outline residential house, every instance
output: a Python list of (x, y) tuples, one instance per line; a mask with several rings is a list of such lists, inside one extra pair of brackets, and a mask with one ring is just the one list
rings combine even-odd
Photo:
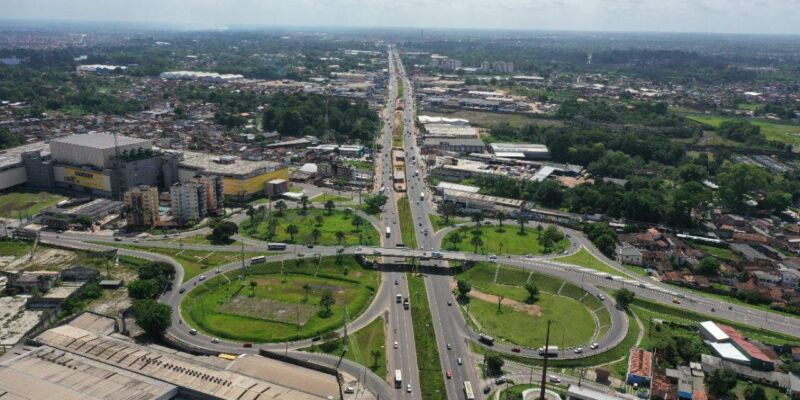
[(629, 243), (626, 242), (617, 247), (617, 261), (623, 264), (626, 264), (640, 266), (644, 265), (642, 251), (637, 248)]

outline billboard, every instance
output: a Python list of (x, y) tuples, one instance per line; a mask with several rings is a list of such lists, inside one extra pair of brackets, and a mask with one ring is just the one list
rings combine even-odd
[(237, 179), (227, 176), (223, 178), (224, 194), (227, 196), (239, 196), (243, 191), (246, 196), (264, 191), (266, 182), (276, 179), (289, 179), (289, 175), (288, 168), (283, 168), (278, 170), (263, 174), (247, 179)]
[[(63, 167), (59, 168), (56, 168), (56, 180), (57, 182), (60, 174), (63, 179), (61, 180), (66, 183), (83, 187), (105, 191), (111, 191), (110, 177), (100, 172), (68, 167)], [(58, 169), (63, 169), (63, 175), (58, 173)]]

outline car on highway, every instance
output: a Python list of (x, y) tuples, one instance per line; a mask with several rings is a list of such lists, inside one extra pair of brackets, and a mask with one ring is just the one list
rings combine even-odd
[(500, 376), (500, 377), (495, 378), (494, 382), (496, 385), (500, 385), (506, 382), (506, 378), (504, 376)]
[(411, 384), (407, 384), (406, 388), (406, 392), (409, 393), (413, 392), (412, 391)]
[(216, 268), (214, 272), (217, 274), (220, 274), (222, 271), (222, 269), (220, 268)]
[(253, 346), (254, 345), (250, 342), (245, 342), (243, 345), (244, 348), (252, 348)]
[(375, 255), (380, 255), (382, 254), (380, 250), (374, 250), (373, 253)]
[(461, 358), (459, 357), (458, 356), (456, 360), (458, 365), (462, 365), (463, 362)]
[(447, 379), (452, 379), (452, 371), (447, 369), (446, 374)]
[(394, 341), (393, 345), (394, 349), (398, 349), (399, 348), (399, 344), (398, 341)]
[(598, 298), (602, 301), (606, 300), (605, 299), (605, 298), (604, 294), (600, 293), (602, 294), (598, 294)]
[(199, 281), (204, 281), (207, 277), (205, 275), (201, 275), (199, 278)]
[(197, 335), (198, 332), (197, 329), (190, 329), (189, 332), (192, 335)]
[(212, 338), (211, 341), (213, 343), (218, 343), (221, 341), (217, 338)]
[(394, 282), (395, 285), (399, 285), (399, 282), (396, 278)]
[(590, 349), (592, 349), (593, 350), (598, 348), (599, 346), (600, 345), (596, 342), (594, 342), (590, 345)]
[(521, 351), (522, 350), (518, 347), (512, 347), (511, 351), (516, 353), (520, 353)]
[(450, 300), (448, 300), (447, 303), (448, 306), (451, 306), (452, 305), (452, 301)]
[(345, 394), (351, 394), (355, 393), (355, 389), (351, 386), (348, 386), (344, 391)]
[(449, 343), (447, 343), (446, 346), (447, 350), (451, 350), (452, 349), (452, 345)]
[(186, 290), (186, 288), (180, 288), (179, 290), (179, 294), (180, 292), (181, 294), (185, 292)]
[(549, 381), (553, 383), (560, 383), (561, 381), (560, 377), (559, 377), (555, 375), (550, 375), (549, 377)]
[(578, 347), (574, 349), (574, 353), (576, 354), (580, 354), (583, 353), (583, 349), (582, 347)]

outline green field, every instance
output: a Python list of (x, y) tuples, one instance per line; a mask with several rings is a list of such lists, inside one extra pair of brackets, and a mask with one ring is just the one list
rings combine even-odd
[[(512, 225), (503, 225), (502, 231), (498, 225), (482, 225), (479, 230), (482, 244), (477, 247), (477, 252), (483, 254), (513, 254), (517, 255), (534, 254), (545, 254), (545, 250), (538, 239), (538, 234), (535, 229), (527, 228), (521, 235), (518, 226)], [(466, 226), (457, 229), (447, 234), (442, 242), (443, 248), (467, 252), (472, 252), (476, 250), (475, 245), (471, 242), (476, 230), (474, 226)], [(563, 251), (569, 244), (568, 240), (564, 239), (548, 250), (550, 253)], [(451, 240), (455, 235), (459, 235), (462, 239), (460, 243), (454, 244)]]
[[(223, 265), (234, 262), (241, 262), (241, 252), (231, 252), (209, 251), (181, 249), (138, 246), (104, 243), (101, 244), (110, 246), (150, 252), (165, 255), (174, 259), (182, 265), (184, 270), (184, 282), (203, 273), (212, 272), (214, 268)], [(262, 255), (268, 255), (268, 252), (244, 252), (245, 259)]]
[[(753, 124), (759, 126), (768, 140), (778, 141), (794, 145), (800, 145), (800, 125), (792, 124), (786, 124), (756, 119), (747, 119)], [(723, 121), (741, 119), (741, 118), (717, 116), (692, 114), (685, 117), (709, 126), (716, 129)]]
[(368, 161), (356, 160), (344, 160), (343, 162), (347, 165), (349, 165), (355, 168), (360, 171), (364, 172), (368, 172), (372, 171), (373, 167), (373, 163)]
[(11, 239), (0, 239), (0, 256), (13, 256), (17, 257), (21, 256), (30, 252), (33, 243), (21, 240)]
[(333, 194), (328, 193), (324, 193), (314, 197), (310, 201), (313, 203), (325, 203), (330, 200), (334, 201), (336, 203), (345, 202), (349, 202), (353, 200), (349, 197), (340, 196)]
[[(379, 245), (378, 233), (369, 222), (361, 218), (362, 224), (358, 229), (353, 224), (354, 218), (360, 218), (339, 210), (333, 210), (330, 216), (325, 209), (309, 208), (305, 213), (299, 209), (286, 210), (281, 217), (276, 211), (273, 215), (277, 218), (278, 224), (274, 238), (268, 236), (268, 223), (266, 219), (254, 226), (251, 219), (247, 219), (240, 224), (240, 231), (243, 235), (263, 240), (290, 243), (313, 243), (321, 245)], [(293, 236), (286, 232), (286, 227), (293, 224), (299, 229)], [(312, 235), (314, 228), (320, 232), (319, 240), (314, 242)], [(336, 236), (339, 230), (345, 235), (340, 244)], [(318, 224), (316, 217), (322, 216), (322, 223)]]
[(417, 245), (413, 217), (411, 213), (409, 198), (406, 195), (397, 200), (397, 204), (399, 215), (399, 221), (401, 233), (402, 243), (409, 248), (416, 248)]
[(414, 330), (414, 335), (416, 350), (417, 363), (419, 367), (421, 394), (424, 400), (447, 399), (442, 369), (435, 337), (435, 333), (423, 277), (406, 274), (409, 286), (409, 295), (412, 306), (411, 312)]
[(783, 391), (779, 389), (772, 387), (749, 382), (741, 380), (737, 382), (737, 386), (733, 389), (736, 396), (736, 399), (742, 400), (746, 400), (744, 393), (745, 389), (750, 385), (761, 386), (764, 390), (768, 399), (773, 400), (780, 400), (789, 399), (789, 396)]
[(449, 118), (458, 118), (467, 119), (471, 125), (488, 128), (493, 125), (503, 123), (507, 123), (512, 126), (519, 127), (528, 125), (547, 126), (563, 126), (563, 122), (557, 120), (541, 118), (537, 118), (517, 113), (496, 113), (479, 111), (463, 110), (459, 110), (454, 112), (450, 113), (421, 112), (421, 114), (435, 116), (441, 116)]
[(342, 338), (321, 344), (315, 345), (304, 350), (312, 352), (320, 352), (338, 356), (344, 355), (344, 358), (366, 366), (374, 373), (382, 378), (386, 377), (387, 373), (387, 362), (385, 344), (384, 320), (380, 316), (363, 328), (354, 333), (350, 334), (350, 344), (347, 352), (344, 352)]
[(741, 257), (733, 252), (733, 251), (726, 247), (720, 247), (693, 243), (694, 246), (716, 258), (722, 261), (741, 261)]
[(0, 216), (9, 218), (32, 217), (39, 212), (47, 208), (55, 206), (61, 201), (66, 200), (67, 197), (60, 195), (41, 191), (43, 192), (11, 192), (0, 195)]
[(237, 245), (241, 243), (232, 239), (228, 242), (222, 243), (214, 241), (210, 239), (210, 235), (195, 235), (190, 237), (172, 238), (166, 242), (172, 243), (188, 245)]
[(620, 276), (623, 275), (620, 271), (614, 269), (595, 257), (588, 251), (584, 248), (582, 248), (577, 253), (567, 256), (554, 259), (553, 261), (584, 267), (611, 274)]
[(469, 219), (461, 217), (451, 216), (448, 224), (446, 222), (444, 217), (439, 215), (429, 214), (429, 217), (431, 221), (434, 231), (438, 231), (444, 228), (467, 222), (469, 222)]
[[(251, 267), (252, 275), (243, 280), (234, 274), (216, 276), (191, 290), (181, 303), (181, 313), (188, 324), (210, 335), (240, 341), (269, 342), (296, 340), (310, 337), (342, 327), (344, 319), (344, 309), (346, 305), (352, 320), (367, 308), (381, 279), (376, 271), (363, 269), (352, 257), (342, 257), (341, 265), (337, 265), (335, 256), (320, 259), (319, 264), (313, 259), (280, 263), (268, 263)], [(331, 309), (333, 314), (327, 318), (320, 315), (320, 300), (325, 292), (331, 293), (336, 300)], [(258, 285), (254, 289), (250, 282), (254, 282)]]
[[(492, 264), (481, 263), (459, 275), (458, 279), (464, 279), (471, 283), (473, 289), (492, 296), (504, 297), (498, 312), (497, 302), (491, 302), (480, 299), (472, 298), (465, 307), (487, 334), (511, 343), (535, 349), (544, 345), (546, 329), (545, 320), (553, 320), (551, 340), (555, 345), (566, 347), (589, 343), (597, 327), (589, 310), (598, 310), (598, 317), (602, 323), (610, 324), (610, 316), (600, 301), (576, 286), (550, 276)], [(540, 291), (539, 300), (532, 306), (524, 304), (529, 295), (523, 286), (528, 282), (536, 284)]]

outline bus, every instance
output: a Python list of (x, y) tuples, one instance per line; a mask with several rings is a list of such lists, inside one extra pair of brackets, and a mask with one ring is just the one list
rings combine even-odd
[(464, 381), (464, 388), (465, 398), (468, 400), (474, 400), (475, 398), (472, 388), (471, 383), (468, 381)]
[(402, 386), (402, 374), (400, 369), (396, 369), (395, 372), (395, 388), (401, 388)]
[(284, 243), (268, 243), (267, 248), (268, 246), (268, 250), (285, 250), (287, 247), (288, 246)]
[(386, 227), (386, 238), (389, 238), (391, 235), (391, 227)]
[(556, 357), (558, 356), (559, 348), (556, 346), (552, 346), (552, 345), (545, 348), (544, 346), (538, 349), (539, 356)]
[(250, 265), (263, 263), (266, 261), (266, 257), (264, 256), (255, 256), (257, 257), (252, 257), (250, 260)]
[(492, 346), (494, 343), (494, 338), (490, 336), (482, 334), (481, 334), (479, 338), (480, 341), (490, 346)]

